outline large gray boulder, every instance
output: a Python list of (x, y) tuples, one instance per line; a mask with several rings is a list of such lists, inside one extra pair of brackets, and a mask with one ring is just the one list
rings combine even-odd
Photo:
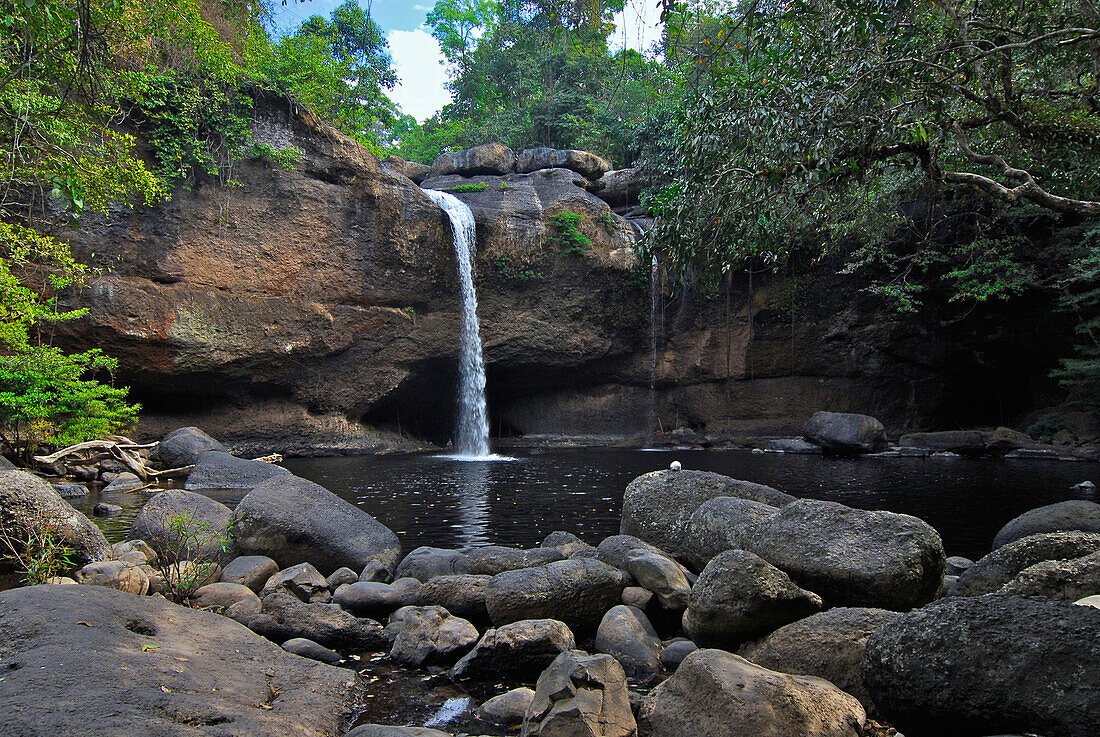
[(679, 564), (666, 556), (647, 550), (636, 549), (629, 552), (626, 565), (628, 571), (640, 586), (654, 593), (663, 608), (681, 610), (687, 607), (691, 591), (691, 586)]
[(261, 612), (241, 619), (254, 632), (280, 643), (293, 638), (306, 638), (332, 649), (346, 648), (355, 650), (378, 651), (386, 649), (388, 645), (383, 629), (379, 623), (369, 619), (359, 619), (337, 607), (321, 603), (305, 603), (284, 588), (263, 597)]
[(274, 575), (279, 572), (279, 566), (274, 560), (266, 556), (238, 556), (224, 566), (220, 581), (228, 583), (235, 583), (243, 585), (256, 592), (262, 590), (266, 582)]
[(834, 608), (784, 626), (762, 639), (745, 645), (737, 653), (756, 664), (771, 670), (797, 675), (808, 675), (823, 678), (859, 700), (869, 714), (873, 714), (874, 707), (862, 679), (861, 666), (868, 637), (900, 614), (888, 610), (868, 608)]
[(5, 665), (0, 685), (0, 733), (12, 737), (194, 737), (219, 735), (263, 735), (271, 737), (331, 737), (337, 733), (356, 678), (354, 672), (296, 657), (224, 616), (177, 606), (159, 598), (139, 597), (99, 586), (35, 586), (0, 592), (0, 658)]
[(359, 616), (381, 619), (404, 606), (408, 603), (400, 589), (388, 584), (373, 582), (356, 582), (356, 583), (340, 586), (336, 591), (333, 599), (337, 604)]
[(820, 611), (822, 604), (821, 597), (796, 585), (786, 574), (758, 556), (742, 550), (731, 550), (720, 554), (710, 561), (691, 590), (690, 604), (684, 616), (684, 623), (692, 640), (702, 647), (734, 648), (748, 640), (770, 632), (784, 625)]
[(489, 143), (472, 148), (454, 152), (442, 153), (432, 164), (429, 177), (436, 177), (454, 174), (469, 176), (482, 174), (495, 175), (507, 174), (515, 170), (516, 157), (510, 148), (501, 143)]
[(1000, 589), (1002, 593), (1030, 596), (1040, 596), (1050, 599), (1071, 603), (1100, 592), (1100, 551), (1078, 559), (1059, 561), (1045, 561), (1027, 568)]
[(628, 606), (620, 605), (612, 608), (604, 616), (598, 628), (594, 644), (596, 650), (612, 656), (620, 663), (627, 674), (641, 680), (648, 680), (660, 673), (661, 667), (659, 656), (661, 641), (649, 620), (641, 610)]
[(1100, 533), (1090, 533), (1074, 531), (1030, 535), (1002, 546), (983, 557), (972, 566), (961, 573), (951, 593), (955, 596), (977, 596), (998, 591), (1021, 572), (1043, 561), (1071, 560), (1089, 555), (1100, 550)]
[(486, 589), (492, 577), (463, 574), (433, 577), (418, 588), (415, 597), (415, 603), (420, 606), (439, 605), (456, 615), (477, 622), (488, 622), (488, 613), (486, 607)]
[(534, 698), (535, 693), (532, 689), (525, 687), (519, 687), (489, 699), (476, 710), (475, 714), (478, 719), (500, 726), (520, 726), (527, 710)]
[(151, 452), (150, 459), (164, 469), (172, 469), (181, 468), (195, 464), (202, 453), (209, 450), (214, 450), (223, 452), (227, 450), (222, 444), (198, 428), (191, 426), (176, 429), (166, 435)]
[(504, 572), (493, 577), (486, 587), (486, 608), (491, 621), (497, 625), (528, 619), (554, 619), (562, 621), (574, 628), (594, 630), (605, 612), (620, 601), (625, 584), (625, 575), (619, 570), (597, 560), (588, 559), (558, 561), (539, 567)]
[(905, 610), (927, 603), (936, 596), (942, 584), (945, 559), (941, 538), (931, 526), (917, 518), (891, 512), (858, 510), (835, 502), (801, 499), (755, 524), (744, 536), (743, 548), (758, 555), (785, 572), (798, 584), (821, 595), (829, 606), (858, 606)]
[(714, 473), (698, 471), (675, 471), (668, 470), (649, 473), (636, 478), (628, 485), (624, 495), (620, 532), (640, 538), (677, 557), (685, 557), (689, 551), (686, 544), (691, 517), (702, 504), (718, 497), (736, 497), (781, 507), (794, 501), (794, 497), (767, 486), (734, 479)]
[(610, 170), (610, 166), (606, 160), (592, 152), (577, 150), (563, 150), (544, 147), (525, 149), (520, 153), (516, 167), (516, 171), (520, 173), (528, 173), (542, 169), (565, 168), (579, 173), (589, 180), (597, 180)]
[(811, 676), (794, 676), (772, 671), (722, 650), (702, 649), (688, 654), (673, 675), (646, 696), (638, 715), (640, 733), (649, 737), (726, 737), (748, 735), (755, 737), (860, 737), (866, 718), (864, 710), (857, 700), (827, 681)]
[(400, 621), (400, 628), (390, 651), (390, 657), (397, 662), (418, 667), (429, 664), (452, 663), (457, 660), (477, 643), (479, 638), (477, 629), (467, 620), (451, 615), (446, 609), (437, 606), (419, 607), (409, 606), (397, 611), (394, 618)]
[(127, 540), (143, 540), (161, 557), (169, 560), (190, 559), (219, 562), (228, 560), (234, 556), (236, 551), (230, 520), (233, 513), (230, 508), (201, 494), (179, 489), (166, 489), (155, 494), (138, 513), (127, 535)]
[(290, 477), (290, 472), (281, 466), (261, 461), (242, 459), (223, 451), (209, 450), (200, 454), (185, 483), (185, 489), (189, 491), (218, 490), (248, 490), (273, 477)]
[(425, 582), (436, 576), (469, 573), (469, 560), (464, 552), (455, 550), (443, 549), (426, 546), (421, 546), (409, 553), (397, 566), (394, 578), (410, 577)]
[(343, 566), (360, 571), (370, 560), (377, 560), (392, 571), (400, 556), (400, 544), (395, 534), (371, 516), (321, 486), (294, 476), (270, 478), (256, 487), (243, 498), (233, 513), (237, 545), (241, 553), (267, 555), (284, 567), (306, 559), (328, 574)]
[(1034, 534), (1064, 531), (1076, 531), (1100, 533), (1100, 504), (1084, 500), (1068, 500), (1030, 510), (1018, 516), (1005, 524), (997, 534), (993, 542), (994, 550), (1014, 541)]
[(638, 202), (643, 183), (642, 169), (634, 168), (607, 171), (595, 182), (592, 188), (596, 195), (613, 207), (627, 206)]
[(876, 418), (867, 415), (847, 413), (823, 412), (819, 411), (815, 413), (802, 428), (802, 434), (808, 440), (820, 446), (827, 452), (838, 454), (855, 454), (876, 452), (885, 448), (887, 441), (884, 427)]
[(574, 635), (565, 623), (554, 620), (524, 620), (486, 631), (472, 651), (458, 661), (451, 671), (451, 678), (488, 678), (497, 679), (511, 675), (527, 677), (545, 668), (561, 653), (576, 647)]
[(1041, 599), (995, 594), (978, 597), (950, 597), (900, 616), (878, 629), (868, 640), (862, 670), (864, 682), (885, 720), (907, 734), (974, 734), (1035, 733), (1057, 737), (1084, 737), (1096, 734), (1096, 711), (1100, 698), (1100, 610)]
[[(73, 561), (76, 567), (108, 557), (111, 547), (94, 523), (64, 500), (51, 485), (39, 478), (23, 471), (0, 471), (0, 523), (13, 540), (25, 542), (29, 532), (37, 534), (47, 530), (55, 541), (73, 549)], [(19, 571), (12, 560), (0, 554), (0, 583), (7, 577), (14, 583)]]
[(579, 650), (571, 650), (560, 654), (538, 678), (534, 697), (523, 720), (522, 737), (633, 737), (637, 732), (637, 725), (631, 707), (625, 674), (617, 661), (608, 655), (591, 655)]
[(777, 507), (759, 502), (735, 497), (717, 497), (702, 504), (692, 515), (689, 521), (685, 542), (685, 559), (700, 570), (716, 555), (726, 550), (736, 549), (744, 547), (743, 535), (756, 524), (778, 511)]
[(318, 603), (326, 603), (332, 599), (327, 584), (327, 580), (311, 563), (305, 562), (286, 568), (274, 574), (267, 580), (259, 593), (262, 598), (282, 587), (286, 587), (298, 597), (304, 601)]
[(505, 571), (539, 566), (567, 558), (562, 552), (554, 548), (538, 548), (527, 550), (501, 546), (483, 546), (465, 551), (468, 564), (468, 573), (476, 575), (487, 575), (492, 576)]

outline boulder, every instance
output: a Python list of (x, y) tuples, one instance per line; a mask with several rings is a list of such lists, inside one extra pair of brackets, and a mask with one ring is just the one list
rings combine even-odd
[(0, 687), (0, 734), (22, 737), (105, 735), (113, 737), (158, 737), (193, 735), (263, 735), (267, 737), (332, 737), (340, 730), (345, 704), (353, 692), (355, 673), (296, 657), (226, 617), (178, 606), (154, 597), (136, 597), (107, 588), (88, 586), (35, 586), (0, 592), (0, 655), (5, 665)]
[(291, 477), (290, 472), (278, 465), (261, 461), (242, 459), (223, 451), (209, 450), (199, 455), (194, 468), (187, 477), (184, 488), (189, 491), (218, 490), (252, 490), (262, 482), (275, 477)]
[(999, 590), (1003, 593), (1030, 596), (1039, 596), (1069, 603), (1073, 603), (1083, 598), (1100, 592), (1100, 551), (1084, 557), (1072, 560), (1046, 561), (1034, 565), (1024, 570)]
[(958, 576), (973, 567), (974, 561), (965, 557), (957, 556), (948, 556), (945, 561), (945, 575)]
[(660, 657), (661, 664), (666, 670), (675, 671), (687, 656), (699, 648), (694, 642), (684, 639), (671, 641), (661, 652)]
[(811, 736), (816, 737), (859, 737), (866, 719), (865, 712), (857, 700), (827, 681), (811, 676), (793, 676), (769, 670), (730, 653), (719, 650), (701, 649), (688, 654), (674, 674), (645, 697), (638, 718), (640, 732), (648, 737), (728, 737), (732, 736), (773, 737)]
[(798, 584), (820, 594), (829, 606), (860, 606), (905, 610), (927, 603), (935, 597), (942, 585), (945, 556), (940, 535), (930, 526), (918, 518), (890, 512), (858, 510), (835, 502), (801, 499), (755, 524), (744, 536), (744, 548), (758, 555), (785, 572)]
[(815, 413), (802, 428), (802, 434), (809, 441), (820, 446), (827, 452), (837, 454), (848, 454), (871, 453), (882, 450), (888, 445), (884, 427), (876, 418), (867, 415), (847, 413), (823, 412), (819, 411)]
[(415, 597), (415, 603), (420, 606), (438, 605), (443, 607), (453, 614), (477, 622), (489, 622), (486, 606), (486, 590), (491, 577), (482, 575), (471, 575), (463, 574), (433, 577), (418, 588)]
[(985, 453), (987, 449), (982, 432), (977, 430), (952, 430), (944, 431), (906, 434), (899, 439), (899, 445), (904, 448), (918, 448), (932, 452), (951, 452), (963, 455), (980, 455)]
[(154, 594), (161, 594), (180, 601), (189, 596), (196, 590), (204, 585), (219, 582), (222, 568), (214, 562), (198, 562), (190, 560), (182, 560), (175, 563), (159, 563), (156, 569), (149, 566), (140, 566), (150, 580), (149, 593)]
[(451, 678), (488, 678), (497, 679), (509, 676), (529, 677), (533, 672), (538, 672), (545, 668), (562, 652), (573, 649), (576, 645), (573, 633), (565, 623), (554, 620), (524, 620), (486, 631), (477, 643), (474, 649), (457, 662), (451, 671)]
[(733, 479), (716, 473), (683, 470), (677, 471), (666, 470), (649, 473), (634, 479), (628, 486), (624, 494), (620, 533), (638, 537), (677, 557), (684, 557), (688, 551), (685, 544), (691, 517), (702, 504), (717, 497), (737, 497), (780, 507), (795, 501), (793, 497), (767, 486)]
[(611, 170), (602, 175), (594, 184), (592, 188), (598, 197), (613, 207), (627, 206), (638, 202), (643, 183), (642, 171), (636, 167), (617, 170)]
[(218, 582), (202, 586), (195, 590), (191, 597), (191, 605), (197, 608), (217, 611), (221, 612), (236, 604), (243, 604), (237, 607), (237, 611), (251, 610), (258, 613), (261, 609), (261, 602), (258, 596), (248, 587), (235, 583)]
[(735, 497), (717, 497), (704, 503), (690, 516), (684, 546), (686, 560), (701, 570), (716, 555), (726, 550), (736, 549), (744, 547), (743, 534), (753, 526), (778, 511), (777, 507), (759, 502)]
[(660, 640), (650, 621), (642, 611), (633, 607), (621, 605), (612, 608), (605, 614), (597, 630), (594, 646), (597, 651), (613, 656), (621, 665), (629, 676), (645, 681), (653, 679), (661, 670), (659, 655)]
[(570, 650), (559, 655), (538, 678), (534, 697), (523, 720), (522, 737), (634, 737), (637, 733), (637, 725), (631, 708), (625, 675), (622, 668), (615, 659), (607, 655), (591, 655), (579, 650)]
[(187, 560), (228, 561), (236, 551), (233, 537), (234, 531), (230, 523), (233, 512), (226, 506), (198, 493), (177, 489), (168, 489), (156, 493), (144, 506), (135, 518), (127, 536), (127, 540), (143, 540), (161, 557), (174, 561), (178, 559)]
[(372, 582), (358, 582), (339, 587), (334, 596), (334, 602), (357, 615), (380, 619), (399, 609), (408, 603), (399, 589), (387, 584)]
[(770, 632), (784, 625), (820, 611), (823, 602), (817, 594), (801, 589), (785, 573), (754, 554), (740, 550), (731, 550), (720, 554), (710, 561), (691, 590), (690, 604), (684, 616), (685, 627), (692, 640), (702, 647), (716, 647), (733, 648), (748, 640)]
[(568, 557), (555, 548), (539, 548), (528, 550), (499, 546), (485, 546), (464, 551), (468, 562), (468, 573), (476, 575), (494, 575), (506, 571), (539, 566)]
[(489, 699), (476, 709), (475, 716), (479, 719), (500, 726), (508, 727), (522, 725), (525, 713), (533, 700), (536, 692), (528, 687), (520, 687)]
[(123, 493), (135, 490), (144, 486), (144, 482), (135, 474), (129, 472), (125, 472), (119, 474), (113, 478), (107, 486), (103, 489), (101, 493)]
[(1016, 517), (1003, 526), (992, 541), (994, 550), (1014, 541), (1033, 534), (1066, 531), (1076, 531), (1100, 533), (1100, 503), (1083, 500), (1068, 500), (1030, 510)]
[(655, 596), (650, 590), (636, 586), (627, 586), (623, 591), (621, 598), (621, 602), (625, 605), (634, 607), (644, 611), (650, 606)]
[(312, 640), (326, 647), (336, 649), (343, 648), (366, 651), (380, 651), (388, 645), (380, 623), (367, 619), (359, 619), (337, 607), (319, 603), (311, 604), (305, 603), (285, 589), (279, 589), (263, 598), (261, 612), (246, 619), (247, 626), (255, 632), (278, 642), (300, 637)]
[(452, 615), (446, 609), (437, 606), (417, 607), (410, 606), (399, 610), (401, 626), (390, 652), (390, 657), (395, 661), (418, 667), (428, 664), (452, 663), (472, 648), (479, 641), (478, 631), (469, 621)]
[(100, 502), (93, 507), (93, 515), (99, 517), (112, 517), (122, 513), (122, 507), (118, 505)]
[(374, 724), (359, 725), (343, 737), (452, 737), (452, 734), (429, 728)]
[(455, 174), (470, 176), (482, 174), (499, 175), (514, 172), (516, 157), (510, 148), (501, 143), (490, 143), (455, 152), (442, 153), (433, 163), (428, 177), (435, 177)]
[(268, 580), (279, 571), (279, 566), (274, 560), (266, 556), (257, 556), (250, 555), (237, 557), (227, 563), (223, 569), (221, 578), (221, 582), (242, 584), (255, 592), (261, 591)]
[(237, 544), (242, 553), (268, 555), (284, 567), (306, 559), (328, 573), (344, 566), (360, 571), (370, 560), (377, 560), (391, 571), (400, 557), (400, 544), (395, 534), (368, 514), (320, 486), (290, 475), (272, 478), (258, 485), (241, 500), (233, 514)]
[(648, 550), (636, 549), (629, 552), (625, 569), (633, 576), (640, 586), (654, 593), (662, 606), (668, 609), (682, 610), (687, 607), (691, 591), (691, 587), (679, 565), (669, 558)]
[[(0, 471), (0, 525), (16, 540), (26, 540), (28, 532), (39, 533), (47, 529), (55, 541), (73, 550), (72, 561), (77, 566), (108, 558), (110, 546), (96, 525), (59, 496), (50, 484), (35, 476), (20, 470)], [(16, 578), (17, 570), (11, 559), (0, 554), (0, 582), (6, 577)]]
[(1096, 709), (1100, 694), (1100, 610), (1036, 598), (993, 594), (984, 596), (947, 598), (900, 616), (878, 629), (868, 640), (861, 671), (872, 699), (888, 722), (907, 734), (976, 734), (1035, 733), (1057, 737), (1084, 737), (1096, 734)]
[(492, 622), (497, 625), (528, 619), (557, 619), (573, 627), (594, 629), (606, 611), (620, 601), (625, 582), (623, 572), (597, 560), (579, 559), (558, 561), (544, 566), (504, 572), (494, 576), (486, 586), (486, 608)]
[(146, 543), (142, 540), (139, 539), (135, 540), (125, 540), (111, 545), (111, 553), (114, 558), (122, 559), (126, 555), (137, 554), (141, 555), (146, 563), (152, 563), (156, 561), (157, 555), (155, 551)]
[(72, 499), (82, 497), (89, 493), (88, 487), (82, 484), (62, 483), (52, 484), (54, 490), (64, 499)]
[(960, 574), (951, 595), (976, 596), (996, 592), (1025, 569), (1047, 560), (1070, 560), (1083, 557), (1100, 550), (1100, 533), (1069, 532), (1042, 533), (1028, 536), (1002, 546), (983, 557), (972, 566)]
[(636, 550), (646, 551), (668, 558), (668, 554), (656, 546), (630, 535), (613, 535), (603, 539), (595, 550), (595, 558), (607, 564), (624, 571), (627, 570), (629, 555)]
[(342, 585), (359, 582), (359, 574), (349, 568), (343, 567), (338, 569), (325, 578), (330, 591), (334, 591)]
[(779, 672), (823, 678), (859, 700), (869, 714), (873, 714), (874, 707), (862, 679), (861, 664), (868, 637), (900, 614), (888, 610), (864, 608), (835, 608), (786, 625), (758, 641), (746, 644), (737, 653), (757, 665)]
[(403, 175), (412, 180), (414, 183), (419, 184), (429, 176), (431, 167), (427, 165), (416, 162), (407, 161), (395, 155), (391, 155), (380, 162), (384, 169)]
[(423, 582), (440, 575), (464, 574), (469, 572), (469, 561), (466, 555), (460, 551), (435, 548), (427, 546), (421, 546), (408, 554), (398, 565), (394, 574), (395, 578), (409, 577), (417, 579)]
[(332, 664), (339, 662), (342, 658), (338, 653), (306, 638), (292, 638), (282, 644), (283, 649), (296, 655), (325, 663)]
[(149, 459), (163, 469), (172, 469), (181, 468), (195, 464), (202, 453), (211, 450), (226, 452), (227, 450), (222, 444), (199, 429), (193, 426), (176, 429), (166, 435), (153, 450)]
[(277, 572), (268, 579), (260, 592), (261, 599), (280, 588), (286, 587), (299, 598), (306, 602), (325, 603), (330, 601), (331, 597), (325, 577), (311, 563), (300, 563)]
[(566, 557), (570, 557), (575, 553), (586, 550), (591, 550), (593, 547), (574, 534), (562, 531), (553, 531), (541, 542), (541, 547), (557, 549)]
[(786, 439), (776, 439), (770, 440), (765, 443), (764, 449), (769, 452), (773, 452), (795, 454), (811, 454), (818, 455), (822, 453), (822, 447), (806, 440), (802, 438), (790, 438)]
[(117, 560), (109, 560), (90, 563), (76, 572), (75, 579), (78, 583), (108, 587), (128, 593), (141, 596), (147, 594), (150, 588), (150, 581), (148, 576), (136, 565)]
[(367, 562), (361, 571), (358, 580), (362, 582), (372, 582), (389, 583), (392, 579), (392, 574), (382, 563), (376, 560), (372, 560)]
[(581, 174), (589, 180), (597, 180), (610, 170), (610, 165), (602, 157), (590, 152), (578, 150), (563, 150), (544, 147), (525, 149), (520, 153), (516, 167), (516, 171), (520, 173), (528, 173), (539, 170), (557, 168), (566, 168)]

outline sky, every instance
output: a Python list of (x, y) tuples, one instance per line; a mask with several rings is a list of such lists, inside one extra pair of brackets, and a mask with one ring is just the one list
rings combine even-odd
[[(399, 82), (389, 94), (402, 110), (422, 122), (449, 102), (446, 62), (437, 43), (424, 26), (426, 16), (435, 0), (358, 0), (362, 6), (370, 10), (371, 15), (386, 36)], [(613, 52), (625, 46), (645, 53), (659, 38), (659, 0), (626, 0), (625, 10), (615, 16), (616, 30), (608, 42)], [(274, 31), (280, 35), (293, 31), (302, 21), (313, 15), (327, 16), (344, 0), (310, 0), (303, 2), (288, 0), (285, 6), (276, 3), (274, 18)]]

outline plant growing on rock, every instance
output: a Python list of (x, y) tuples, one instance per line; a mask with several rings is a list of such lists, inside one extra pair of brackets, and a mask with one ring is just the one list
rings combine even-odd
[(146, 541), (158, 552), (154, 567), (162, 579), (165, 596), (175, 602), (182, 603), (201, 586), (207, 582), (224, 555), (230, 552), (233, 540), (234, 526), (231, 519), (224, 527), (218, 527), (208, 520), (200, 520), (188, 511), (168, 517), (166, 533), (155, 540)]
[(550, 223), (555, 230), (555, 234), (552, 240), (560, 244), (563, 253), (570, 254), (583, 254), (592, 248), (592, 241), (579, 230), (578, 226), (583, 220), (583, 216), (575, 212), (566, 211), (555, 215), (550, 218)]
[(75, 550), (61, 542), (61, 538), (54, 533), (55, 524), (50, 519), (38, 519), (32, 524), (22, 524), (9, 527), (0, 519), (0, 548), (4, 559), (11, 561), (22, 576), (21, 581), (28, 586), (42, 584), (73, 569), (76, 565), (74, 560)]
[(476, 182), (478, 183), (462, 184), (452, 187), (450, 191), (454, 193), (468, 193), (481, 192), (487, 190), (487, 184), (484, 182)]

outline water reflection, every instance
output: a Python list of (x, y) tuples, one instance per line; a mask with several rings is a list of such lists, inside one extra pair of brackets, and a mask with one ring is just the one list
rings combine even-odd
[(490, 498), (489, 481), (492, 467), (490, 463), (477, 462), (473, 463), (456, 463), (454, 471), (456, 479), (452, 493), (457, 496), (458, 508), (458, 522), (453, 525), (460, 533), (461, 544), (465, 546), (485, 545), (489, 542)]

